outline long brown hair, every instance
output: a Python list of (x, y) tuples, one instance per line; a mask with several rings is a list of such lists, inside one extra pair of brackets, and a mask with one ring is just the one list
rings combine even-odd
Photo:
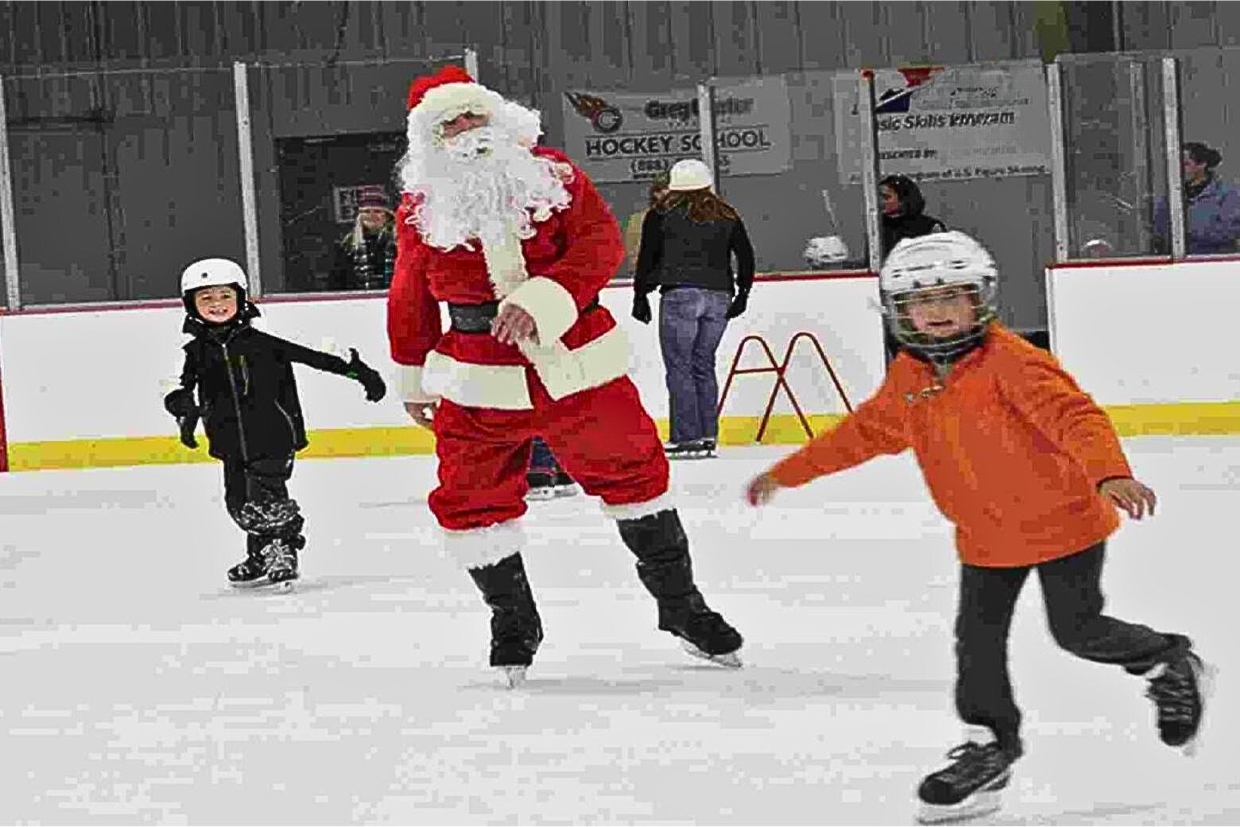
[(688, 204), (688, 217), (693, 221), (703, 223), (733, 220), (739, 220), (739, 214), (736, 209), (709, 189), (700, 189), (687, 191), (670, 191), (659, 199), (656, 208), (665, 213), (678, 208), (684, 204)]

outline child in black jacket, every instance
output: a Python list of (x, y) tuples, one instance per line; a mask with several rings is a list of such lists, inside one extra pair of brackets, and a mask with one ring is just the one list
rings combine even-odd
[(164, 398), (165, 408), (177, 419), (184, 445), (198, 447), (193, 435), (198, 419), (202, 418), (209, 444), (209, 454), (224, 463), (225, 504), (230, 516), (247, 534), (247, 558), (228, 571), (228, 580), (237, 585), (256, 584), (264, 578), (277, 585), (298, 578), (297, 552), (304, 548), (303, 520), (297, 503), (289, 497), (286, 485), (292, 473), (295, 453), (308, 445), (292, 364), (296, 362), (361, 382), (370, 402), (382, 400), (387, 388), (379, 374), (361, 361), (355, 349), (349, 361), (289, 342), (253, 328), (249, 322), (260, 313), (246, 298), (247, 280), (242, 267), (227, 259), (204, 259), (191, 264), (182, 274), (181, 289), (188, 316), (182, 331), (195, 337), (184, 346), (185, 360), (179, 387)]

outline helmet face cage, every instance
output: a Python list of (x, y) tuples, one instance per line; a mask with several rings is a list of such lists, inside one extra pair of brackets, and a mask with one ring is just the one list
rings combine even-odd
[[(883, 294), (884, 310), (891, 322), (891, 334), (903, 345), (912, 351), (937, 361), (949, 360), (966, 351), (982, 338), (989, 323), (996, 318), (995, 301), (997, 284), (992, 276), (973, 281), (921, 286), (914, 289)], [(940, 337), (917, 331), (912, 321), (908, 305), (924, 301), (927, 293), (938, 292), (954, 287), (970, 297), (975, 316), (973, 324), (966, 330), (950, 337)]]

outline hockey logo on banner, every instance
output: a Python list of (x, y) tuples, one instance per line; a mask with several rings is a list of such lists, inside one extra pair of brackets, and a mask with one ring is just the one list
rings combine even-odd
[[(1042, 66), (1036, 61), (949, 67), (916, 67), (874, 71), (880, 174), (900, 174), (922, 181), (1041, 175), (1049, 174), (1050, 136), (1046, 89)], [(862, 182), (861, 129), (858, 75), (854, 72), (839, 73), (833, 78), (835, 111), (846, 115), (835, 119), (841, 183), (854, 185)]]
[[(680, 89), (657, 95), (576, 90), (564, 93), (565, 151), (597, 182), (626, 182), (648, 180), (668, 170), (680, 159), (702, 157), (697, 89)], [(786, 84), (782, 76), (716, 83), (715, 88), (716, 141), (721, 175), (776, 175), (791, 168), (790, 120), (791, 114)]]

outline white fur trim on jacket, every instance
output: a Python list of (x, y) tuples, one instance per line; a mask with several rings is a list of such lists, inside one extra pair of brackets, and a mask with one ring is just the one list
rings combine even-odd
[(539, 340), (546, 345), (561, 338), (575, 323), (579, 315), (576, 305), (571, 293), (554, 280), (546, 277), (532, 277), (506, 297), (498, 306), (501, 311), (509, 304), (515, 305), (526, 311), (534, 319)]
[(521, 365), (487, 365), (464, 362), (436, 351), (427, 354), (423, 383), (424, 389), (465, 407), (507, 410), (527, 410), (532, 408), (525, 367)]
[(441, 123), (467, 111), (483, 114), (494, 114), (504, 107), (506, 101), (500, 94), (478, 83), (462, 83), (458, 82), (440, 85), (427, 91), (417, 106), (410, 110), (407, 116), (407, 125), (422, 134), (424, 129), (434, 130)]
[[(462, 406), (503, 410), (528, 410), (532, 407), (525, 367), (521, 365), (489, 365), (463, 362), (435, 350), (428, 355), (422, 380), (424, 390), (450, 400)], [(622, 329), (617, 326), (578, 349), (570, 350), (557, 341), (555, 350), (539, 355), (540, 362), (534, 365), (549, 394), (557, 400), (574, 393), (603, 385), (628, 373), (630, 356), (627, 339)]]
[(669, 492), (664, 493), (650, 500), (644, 502), (629, 504), (612, 505), (602, 504), (601, 508), (605, 516), (617, 520), (633, 520), (638, 519), (674, 509), (675, 504)]
[(521, 552), (525, 544), (525, 534), (517, 518), (477, 529), (461, 530), (444, 530), (444, 553), (446, 557), (466, 569), (480, 568), (497, 563), (514, 554)]
[(423, 366), (398, 365), (397, 381), (401, 402), (429, 404), (438, 401), (438, 397), (425, 391), (422, 384), (423, 372)]

